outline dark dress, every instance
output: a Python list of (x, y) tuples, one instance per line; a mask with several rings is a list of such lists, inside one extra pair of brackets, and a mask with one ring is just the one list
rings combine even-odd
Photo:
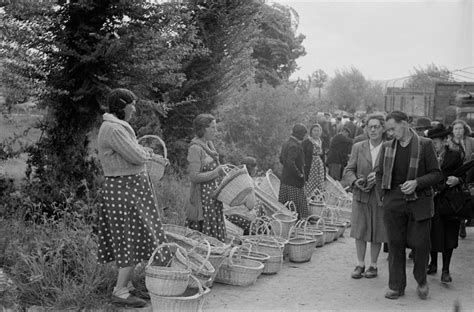
[(300, 141), (293, 137), (290, 137), (287, 142), (285, 142), (281, 149), (280, 160), (283, 166), (282, 176), (279, 193), (279, 202), (283, 204), (291, 200), (295, 204), (299, 219), (306, 218), (308, 215), (308, 211), (306, 195), (304, 189), (305, 180), (304, 171), (304, 153)]
[(458, 187), (450, 188), (446, 185), (446, 181), (449, 176), (453, 175), (453, 172), (463, 164), (462, 154), (458, 151), (446, 148), (441, 164), (441, 169), (443, 176), (443, 180), (436, 187), (437, 192), (434, 198), (435, 209), (435, 213), (432, 219), (431, 230), (431, 252), (443, 252), (449, 249), (457, 248), (458, 244), (458, 236), (460, 225), (460, 219), (454, 215), (451, 214), (449, 209), (446, 209), (449, 205), (447, 196), (456, 196), (456, 193), (461, 191)]
[(329, 168), (329, 174), (335, 179), (339, 181), (342, 177), (342, 173), (344, 168), (347, 164), (349, 157), (348, 157), (351, 152), (353, 141), (351, 138), (347, 137), (340, 133), (332, 138), (326, 162)]

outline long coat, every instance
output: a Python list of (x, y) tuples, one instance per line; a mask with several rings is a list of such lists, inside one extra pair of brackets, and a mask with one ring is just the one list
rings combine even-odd
[(301, 144), (298, 140), (291, 136), (283, 145), (281, 151), (280, 157), (280, 161), (283, 166), (281, 183), (291, 186), (302, 188), (304, 187), (305, 180), (304, 173), (304, 156), (303, 149)]
[[(387, 238), (383, 219), (384, 215), (384, 211), (381, 205), (381, 192), (380, 185), (376, 185), (368, 192), (364, 192), (357, 188), (353, 188), (352, 221), (351, 237), (365, 241), (376, 242), (386, 242)], [(372, 156), (370, 150), (370, 144), (368, 139), (353, 145), (351, 156), (345, 169), (344, 168), (343, 184), (351, 185), (360, 177), (366, 178), (369, 173), (375, 171), (379, 162), (381, 152), (375, 162), (376, 166), (372, 167)]]

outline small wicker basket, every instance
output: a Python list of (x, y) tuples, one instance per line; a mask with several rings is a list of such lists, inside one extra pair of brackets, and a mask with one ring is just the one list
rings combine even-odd
[(152, 254), (145, 269), (145, 282), (147, 289), (155, 294), (162, 296), (178, 296), (184, 293), (188, 285), (191, 272), (189, 269), (181, 266), (172, 265), (172, 267), (152, 266), (152, 263), (158, 250), (168, 246), (176, 248), (175, 256), (179, 255), (181, 257), (187, 257), (187, 251), (173, 243), (164, 243), (157, 247)]
[(317, 243), (317, 240), (308, 236), (302, 235), (304, 236), (295, 236), (291, 235), (295, 231), (295, 227), (293, 227), (290, 232), (291, 238), (289, 239), (288, 246), (289, 262), (301, 263), (310, 261), (315, 248)]
[(258, 277), (262, 272), (265, 266), (260, 262), (247, 259), (242, 259), (239, 253), (235, 258), (235, 253), (240, 251), (240, 247), (234, 247), (231, 251), (229, 256), (224, 262), (220, 268), (215, 280), (216, 282), (230, 285), (241, 286), (247, 286), (251, 285), (255, 283)]
[(159, 136), (153, 135), (146, 135), (138, 139), (139, 143), (146, 139), (153, 139), (157, 141), (162, 145), (163, 149), (163, 159), (156, 159), (150, 160), (146, 162), (146, 169), (150, 177), (153, 181), (157, 181), (161, 180), (164, 175), (165, 170), (167, 162), (167, 149), (165, 144), (163, 140)]

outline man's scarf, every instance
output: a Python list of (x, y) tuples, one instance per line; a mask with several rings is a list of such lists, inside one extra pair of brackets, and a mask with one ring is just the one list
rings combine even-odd
[[(382, 189), (391, 189), (392, 175), (395, 157), (397, 149), (397, 139), (393, 139), (392, 144), (389, 146), (385, 147), (385, 153), (383, 163), (383, 168), (384, 170), (382, 180)], [(420, 158), (421, 148), (421, 141), (416, 132), (409, 128), (413, 135), (412, 140), (410, 159), (408, 171), (407, 176), (407, 181), (415, 179), (417, 177), (418, 169), (418, 163)], [(414, 192), (406, 196), (406, 200), (416, 200), (416, 193)]]

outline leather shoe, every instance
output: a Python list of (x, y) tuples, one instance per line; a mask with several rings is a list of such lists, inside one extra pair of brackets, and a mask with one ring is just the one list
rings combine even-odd
[(373, 278), (377, 276), (378, 275), (378, 271), (376, 267), (370, 266), (369, 267), (365, 272), (365, 277), (368, 278)]
[(385, 298), (395, 300), (393, 299), (397, 299), (401, 296), (404, 296), (404, 290), (394, 290), (390, 289), (386, 292), (385, 297)]
[(423, 300), (427, 298), (429, 292), (429, 288), (427, 283), (423, 284), (425, 285), (418, 285), (416, 290), (418, 295), (420, 299), (424, 299)]
[(466, 230), (465, 221), (463, 220), (462, 219), (459, 233), (459, 235), (462, 239), (466, 238), (467, 234), (466, 235)]
[(144, 300), (131, 295), (128, 298), (124, 299), (114, 295), (112, 295), (112, 298), (111, 303), (114, 305), (122, 307), (128, 307), (141, 308), (146, 306), (147, 302)]
[(150, 300), (150, 296), (148, 292), (146, 290), (142, 290), (137, 288), (136, 288), (129, 290), (129, 291), (131, 295), (144, 300)]
[(351, 272), (351, 277), (355, 279), (359, 279), (363, 277), (363, 274), (365, 270), (365, 266), (356, 266), (356, 267), (352, 273)]
[(449, 283), (452, 282), (452, 279), (449, 272), (447, 271), (443, 271), (441, 277), (441, 282), (445, 283)]
[(432, 264), (431, 262), (428, 266), (427, 274), (429, 275), (433, 275), (433, 274), (437, 273), (437, 265)]

